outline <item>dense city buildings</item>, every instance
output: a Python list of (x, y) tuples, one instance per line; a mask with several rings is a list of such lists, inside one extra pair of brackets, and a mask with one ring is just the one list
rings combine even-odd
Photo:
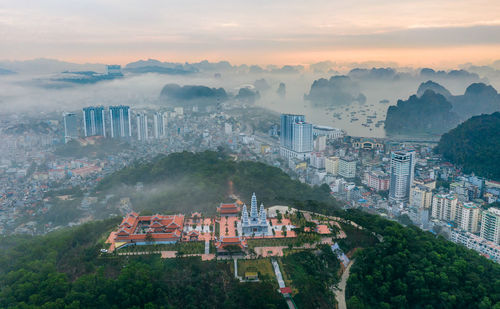
[(110, 132), (112, 138), (127, 138), (132, 136), (131, 125), (131, 118), (130, 107), (121, 105), (119, 106), (109, 106), (110, 124)]
[(389, 190), (389, 175), (381, 171), (375, 170), (374, 171), (370, 171), (365, 173), (365, 181), (368, 187), (372, 188), (376, 191), (384, 191)]
[(105, 111), (103, 106), (98, 106), (96, 107), (87, 107), (83, 108), (83, 113), (84, 135), (85, 137), (92, 136), (106, 136), (106, 130)]
[(407, 201), (409, 198), (410, 189), (414, 178), (415, 159), (416, 160), (414, 151), (397, 151), (391, 152), (390, 163), (390, 188), (389, 195), (390, 199), (399, 202)]

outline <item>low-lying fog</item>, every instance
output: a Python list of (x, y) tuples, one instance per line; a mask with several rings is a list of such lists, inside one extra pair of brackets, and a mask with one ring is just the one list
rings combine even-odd
[[(466, 88), (473, 82), (484, 82), (500, 90), (500, 71), (489, 69), (485, 75), (450, 76), (446, 75), (429, 77), (420, 75), (420, 70), (396, 69), (396, 75), (389, 77), (365, 76), (351, 73), (350, 78), (366, 98), (364, 103), (354, 102), (347, 104), (333, 104), (320, 106), (303, 98), (309, 92), (313, 82), (321, 78), (329, 79), (331, 76), (348, 74), (349, 70), (345, 72), (320, 73), (307, 70), (287, 74), (264, 71), (260, 73), (236, 72), (222, 72), (216, 76), (216, 71), (204, 72), (181, 75), (172, 75), (151, 73), (141, 74), (126, 74), (123, 78), (102, 81), (92, 84), (80, 84), (55, 81), (57, 74), (31, 74), (25, 72), (7, 75), (0, 75), (0, 106), (3, 113), (18, 112), (30, 113), (76, 111), (85, 106), (94, 105), (102, 105), (106, 106), (124, 104), (135, 108), (160, 106), (159, 95), (164, 85), (170, 83), (182, 85), (201, 85), (225, 89), (229, 93), (236, 95), (240, 88), (254, 85), (255, 81), (263, 78), (270, 85), (268, 89), (260, 89), (260, 99), (254, 104), (278, 112), (305, 114), (308, 121), (318, 124), (342, 128), (352, 135), (379, 137), (385, 136), (383, 126), (362, 127), (362, 121), (350, 121), (350, 112), (364, 110), (367, 115), (376, 115), (375, 121), (384, 120), (388, 106), (396, 104), (398, 99), (407, 99), (410, 95), (415, 94), (420, 83), (431, 79), (445, 87), (454, 95), (463, 94)], [(276, 92), (280, 83), (286, 83), (286, 97), (280, 97)], [(379, 102), (387, 99), (389, 103)], [(476, 67), (477, 72), (483, 72)]]

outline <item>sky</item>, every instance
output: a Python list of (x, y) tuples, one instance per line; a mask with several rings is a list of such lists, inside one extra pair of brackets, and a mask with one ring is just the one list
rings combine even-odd
[(297, 1), (293, 0), (254, 0), (250, 1), (202, 0), (82, 0), (78, 1), (58, 0), (31, 1), (25, 0), (0, 0), (0, 60), (24, 60), (38, 58), (52, 58), (81, 63), (113, 63), (124, 64), (141, 59), (153, 59), (176, 62), (208, 60), (213, 61), (227, 60), (234, 64), (307, 64), (328, 60), (338, 62), (360, 62), (371, 61), (392, 62), (402, 66), (421, 66), (448, 67), (466, 63), (487, 64), (500, 59), (500, 0), (477, 0), (473, 1), (455, 0), (358, 0), (354, 1), (322, 0)]

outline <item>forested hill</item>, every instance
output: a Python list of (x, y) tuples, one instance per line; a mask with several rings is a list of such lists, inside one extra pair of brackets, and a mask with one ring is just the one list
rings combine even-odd
[(442, 136), (436, 150), (453, 163), (462, 166), (465, 172), (469, 173), (473, 172), (477, 175), (483, 176), (495, 180), (500, 180), (500, 111), (489, 115), (485, 114), (473, 117), (458, 126)]
[[(109, 176), (102, 180), (97, 190), (131, 197), (133, 208), (140, 211), (145, 210), (162, 212), (171, 211), (188, 213), (192, 211), (202, 211), (209, 214), (214, 214), (217, 204), (227, 201), (232, 186), (233, 192), (246, 202), (250, 199), (252, 192), (256, 192), (259, 203), (263, 202), (266, 207), (278, 204), (296, 206), (307, 204), (318, 205), (306, 201), (315, 201), (325, 203), (325, 207), (332, 208), (340, 204), (330, 196), (330, 189), (327, 185), (311, 187), (296, 180), (292, 180), (289, 176), (278, 168), (261, 163), (248, 161), (235, 161), (220, 152), (207, 151), (200, 153), (181, 152), (158, 157), (149, 162), (136, 163)], [(132, 188), (138, 183), (143, 183), (143, 189), (136, 193)]]
[(374, 246), (358, 252), (347, 283), (347, 305), (349, 309), (370, 308), (489, 308), (500, 309), (500, 265), (481, 256), (476, 252), (438, 237), (428, 232), (424, 232), (416, 227), (404, 227), (394, 222), (385, 220), (378, 216), (355, 213), (349, 215), (357, 222), (382, 235), (385, 239)]
[(159, 255), (148, 255), (131, 257), (121, 256), (99, 256), (99, 249), (103, 247), (104, 239), (120, 220), (116, 218), (105, 221), (92, 222), (81, 226), (27, 239), (14, 236), (0, 237), (0, 278), (0, 308), (44, 308), (48, 309), (79, 308), (138, 308), (158, 309), (165, 308), (287, 308), (284, 300), (269, 282), (253, 283), (239, 283), (233, 276), (229, 268), (229, 263), (219, 263), (215, 261), (202, 262), (199, 258), (161, 259)]
[(420, 97), (413, 95), (406, 100), (398, 100), (397, 105), (388, 108), (385, 124), (386, 131), (390, 134), (411, 134), (416, 133), (439, 134), (445, 132), (456, 125), (457, 121), (457, 115), (452, 112), (452, 105), (444, 96), (429, 89)]

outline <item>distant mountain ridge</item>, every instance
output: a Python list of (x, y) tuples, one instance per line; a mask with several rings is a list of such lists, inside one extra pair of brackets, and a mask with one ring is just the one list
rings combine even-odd
[(228, 99), (228, 95), (224, 89), (225, 88), (212, 88), (200, 85), (189, 85), (181, 86), (177, 84), (166, 84), (163, 88), (160, 94), (160, 100), (168, 104), (180, 104), (184, 106), (191, 106), (195, 105), (200, 106), (216, 105), (225, 101)]
[(320, 78), (312, 83), (309, 93), (304, 95), (304, 99), (313, 102), (313, 104), (320, 106), (335, 106), (349, 104), (354, 101), (357, 101), (364, 104), (367, 98), (361, 93), (358, 85), (349, 76), (341, 75), (331, 76), (330, 79)]
[(390, 134), (422, 133), (441, 134), (451, 129), (461, 122), (475, 115), (492, 113), (500, 110), (500, 96), (492, 86), (481, 83), (473, 83), (467, 87), (464, 94), (453, 96), (444, 86), (430, 80), (419, 85), (416, 96), (412, 96), (406, 101), (402, 100), (398, 100), (397, 106), (390, 106), (387, 113), (385, 124), (386, 131)]
[(6, 69), (0, 68), (0, 75), (6, 75), (15, 74), (16, 72)]
[(452, 111), (452, 105), (443, 95), (428, 89), (421, 97), (414, 95), (410, 96), (408, 100), (398, 100), (397, 106), (389, 106), (385, 122), (385, 128), (388, 133), (404, 134), (413, 133), (420, 133), (439, 134), (455, 126), (458, 117)]
[(434, 92), (442, 95), (446, 98), (448, 99), (452, 97), (452, 95), (446, 88), (439, 84), (430, 80), (428, 81), (420, 84), (417, 91), (417, 96), (420, 97), (428, 90), (432, 90)]

